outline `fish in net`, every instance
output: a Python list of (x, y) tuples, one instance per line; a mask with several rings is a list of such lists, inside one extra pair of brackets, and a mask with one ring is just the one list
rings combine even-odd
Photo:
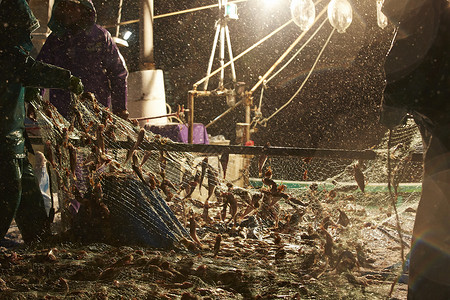
[(141, 129), (137, 125), (119, 118), (97, 102), (93, 94), (85, 93), (78, 99), (74, 97), (71, 105), (72, 113), (68, 120), (64, 119), (49, 102), (34, 104), (38, 109), (37, 118), (44, 146), (44, 154), (56, 178), (62, 222), (73, 238), (83, 241), (102, 241), (123, 244), (138, 244), (161, 248), (167, 248), (179, 245), (180, 241), (189, 237), (188, 233), (180, 223), (161, 195), (164, 191), (166, 196), (176, 194), (179, 185), (181, 168), (191, 171), (190, 163), (193, 159), (189, 154), (173, 152), (169, 154), (161, 150), (143, 150), (143, 145), (150, 141), (160, 145), (171, 141)]

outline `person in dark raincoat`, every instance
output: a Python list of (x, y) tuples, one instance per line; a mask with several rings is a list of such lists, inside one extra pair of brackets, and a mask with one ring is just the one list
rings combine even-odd
[[(37, 60), (59, 66), (69, 70), (83, 81), (86, 92), (92, 92), (100, 103), (108, 107), (112, 107), (113, 113), (126, 119), (128, 115), (127, 106), (127, 80), (128, 72), (123, 58), (120, 53), (109, 32), (95, 23), (96, 19), (96, 11), (91, 0), (55, 0), (52, 10), (52, 15), (48, 25), (52, 32), (38, 54)], [(70, 96), (66, 91), (54, 90), (50, 92), (50, 101), (64, 117), (68, 117), (69, 110)]]
[(26, 92), (36, 92), (37, 88), (56, 88), (67, 89), (80, 94), (83, 90), (81, 81), (67, 70), (36, 61), (27, 54), (32, 49), (31, 33), (40, 26), (25, 0), (0, 0), (0, 142), (0, 241), (5, 236), (14, 217), (23, 239), (27, 243), (38, 241), (45, 235), (49, 233), (49, 224), (39, 186), (34, 176), (32, 167), (27, 158), (27, 152), (25, 148), (25, 125), (24, 127), (26, 87), (34, 87)]
[(424, 150), (424, 168), (421, 197), (417, 211), (413, 232), (413, 238), (410, 257), (408, 288), (408, 299), (450, 299), (450, 76), (450, 2), (446, 0), (387, 0), (384, 4), (383, 11), (398, 27), (397, 36), (387, 58), (385, 65), (387, 84), (382, 105), (381, 121), (388, 127), (392, 129), (403, 119), (406, 113), (411, 113), (422, 135)]

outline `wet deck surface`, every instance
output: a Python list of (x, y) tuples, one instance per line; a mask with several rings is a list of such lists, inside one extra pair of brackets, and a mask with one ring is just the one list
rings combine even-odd
[[(363, 205), (356, 199), (342, 194), (332, 200), (326, 200), (320, 194), (309, 197), (310, 204), (305, 210), (301, 221), (295, 225), (286, 221), (293, 213), (293, 208), (280, 201), (279, 213), (280, 219), (279, 227), (264, 226), (255, 228), (225, 226), (219, 221), (207, 226), (199, 222), (197, 233), (203, 245), (192, 251), (161, 251), (148, 248), (99, 244), (82, 245), (68, 242), (40, 245), (28, 248), (21, 244), (20, 235), (16, 226), (12, 226), (7, 236), (9, 243), (1, 242), (5, 247), (0, 247), (0, 291), (12, 299), (26, 297), (33, 299), (40, 299), (45, 296), (51, 299), (85, 299), (96, 297), (116, 299), (120, 295), (126, 298), (193, 299), (294, 299), (383, 299), (389, 294), (392, 284), (401, 272), (400, 243), (398, 238), (393, 209), (386, 203)], [(418, 197), (413, 197), (398, 206), (405, 244), (409, 245)], [(395, 287), (392, 297), (406, 300), (407, 285), (399, 282)], [(326, 230), (332, 239), (331, 249), (327, 246), (326, 233), (321, 229), (326, 215), (331, 221)], [(338, 224), (338, 208), (345, 212), (351, 223), (345, 226)], [(223, 236), (218, 256), (214, 257), (214, 246), (218, 232)], [(213, 203), (209, 216), (215, 216), (221, 209), (220, 203)], [(191, 205), (193, 212), (200, 215), (201, 208)], [(331, 251), (331, 256), (324, 255), (328, 247)], [(405, 255), (410, 247), (405, 247)], [(184, 216), (178, 215), (181, 221)]]

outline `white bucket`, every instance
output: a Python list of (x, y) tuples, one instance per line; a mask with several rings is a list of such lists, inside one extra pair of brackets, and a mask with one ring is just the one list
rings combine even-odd
[[(161, 70), (144, 70), (130, 73), (128, 77), (128, 109), (130, 118), (143, 118), (167, 115), (163, 71)], [(142, 128), (145, 124), (154, 125), (164, 125), (168, 122), (167, 117), (160, 118), (140, 121)]]

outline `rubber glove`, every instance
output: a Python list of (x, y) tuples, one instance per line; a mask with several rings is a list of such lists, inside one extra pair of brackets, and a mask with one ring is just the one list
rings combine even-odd
[(70, 91), (75, 94), (78, 95), (82, 94), (84, 90), (84, 87), (81, 81), (81, 79), (75, 76), (71, 76), (70, 79), (69, 91)]

